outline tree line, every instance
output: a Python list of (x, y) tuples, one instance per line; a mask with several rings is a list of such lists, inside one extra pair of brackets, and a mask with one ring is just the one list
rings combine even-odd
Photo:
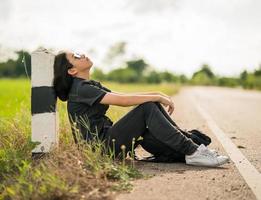
[[(96, 66), (91, 73), (92, 78), (101, 81), (112, 81), (122, 83), (157, 83), (167, 82), (184, 84), (195, 85), (206, 85), (227, 86), (231, 87), (242, 86), (243, 88), (254, 89), (261, 89), (261, 64), (258, 69), (257, 69), (252, 72), (246, 70), (242, 71), (238, 77), (227, 77), (215, 75), (210, 66), (204, 63), (199, 70), (193, 73), (192, 77), (189, 78), (183, 74), (178, 74), (172, 73), (166, 70), (164, 71), (158, 71), (153, 68), (141, 58), (136, 59), (128, 60), (124, 62), (122, 67), (118, 68), (112, 70), (105, 74), (102, 69)], [(26, 72), (30, 78), (31, 74), (31, 57), (29, 53), (25, 51), (17, 51), (17, 59), (10, 59), (4, 62), (0, 62), (0, 77), (10, 77), (14, 78), (21, 77), (26, 77)]]

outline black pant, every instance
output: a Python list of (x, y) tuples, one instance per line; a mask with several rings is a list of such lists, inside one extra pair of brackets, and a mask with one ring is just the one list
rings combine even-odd
[[(160, 103), (156, 102), (147, 102), (139, 105), (130, 111), (120, 119), (114, 124), (106, 130), (105, 137), (106, 144), (112, 149), (115, 148), (115, 154), (118, 155), (121, 151), (121, 145), (126, 145), (126, 152), (131, 151), (133, 138), (135, 138), (135, 142), (141, 135), (144, 138), (141, 144), (144, 149), (155, 155), (156, 154), (164, 153), (166, 151), (172, 152), (170, 151), (176, 152), (187, 155), (192, 154), (197, 149), (198, 145), (196, 144), (190, 139), (183, 135), (182, 131), (170, 117), (163, 108)], [(115, 138), (115, 142), (111, 141)]]

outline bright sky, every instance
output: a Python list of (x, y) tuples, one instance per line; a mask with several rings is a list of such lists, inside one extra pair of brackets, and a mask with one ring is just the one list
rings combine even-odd
[(261, 62), (261, 0), (147, 0), (40, 0), (0, 0), (0, 60), (10, 56), (10, 50), (23, 48), (31, 52), (41, 45), (47, 48), (53, 48), (57, 50), (66, 49), (80, 50), (88, 53), (95, 65), (107, 71), (115, 67), (109, 64), (105, 65), (103, 61), (109, 47), (118, 41), (127, 41), (127, 51), (126, 58), (132, 58), (136, 56), (141, 56), (150, 64), (158, 70), (166, 69), (173, 72), (190, 75), (204, 63), (208, 63), (215, 73), (225, 75), (237, 75), (244, 69), (252, 70), (258, 67)]

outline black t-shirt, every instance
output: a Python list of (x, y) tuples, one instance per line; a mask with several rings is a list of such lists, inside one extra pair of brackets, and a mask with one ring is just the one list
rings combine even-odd
[(98, 81), (82, 79), (74, 76), (72, 85), (70, 90), (69, 97), (67, 104), (68, 115), (72, 128), (73, 135), (76, 142), (77, 142), (76, 133), (73, 127), (73, 122), (76, 122), (77, 127), (80, 131), (83, 138), (87, 140), (92, 139), (94, 135), (98, 135), (99, 139), (104, 139), (105, 129), (109, 127), (114, 123), (105, 114), (109, 107), (109, 105), (99, 103), (104, 96), (107, 92), (111, 92), (111, 90), (101, 85)]

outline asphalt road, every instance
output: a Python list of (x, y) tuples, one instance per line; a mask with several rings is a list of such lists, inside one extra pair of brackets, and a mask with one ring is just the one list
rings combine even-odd
[(211, 116), (221, 129), (232, 139), (233, 143), (239, 147), (241, 151), (260, 173), (261, 173), (261, 105), (261, 92), (255, 91), (247, 91), (240, 89), (221, 88), (215, 87), (206, 88), (202, 87), (198, 87), (193, 89), (193, 95), (196, 96), (197, 100), (201, 105)]
[[(208, 134), (213, 140), (209, 147), (218, 150), (220, 154), (228, 155), (229, 149), (225, 149), (217, 138), (206, 119), (202, 115), (196, 107), (199, 105), (212, 119), (219, 128), (224, 132), (227, 137), (235, 146), (247, 159), (260, 174), (261, 170), (261, 92), (238, 89), (211, 87), (188, 87), (182, 89), (179, 94), (173, 97), (176, 109), (171, 117), (184, 129), (192, 129), (196, 128)], [(139, 199), (145, 200), (194, 199), (248, 199), (246, 200), (256, 199), (255, 195), (233, 161), (218, 168), (212, 168), (189, 166), (182, 163), (174, 163), (170, 164), (137, 162), (137, 167), (145, 173), (153, 175), (153, 177), (146, 180), (142, 179), (133, 182), (134, 186), (133, 190), (129, 193), (123, 193), (117, 196), (118, 200)], [(255, 177), (250, 177), (250, 179), (255, 179)]]

